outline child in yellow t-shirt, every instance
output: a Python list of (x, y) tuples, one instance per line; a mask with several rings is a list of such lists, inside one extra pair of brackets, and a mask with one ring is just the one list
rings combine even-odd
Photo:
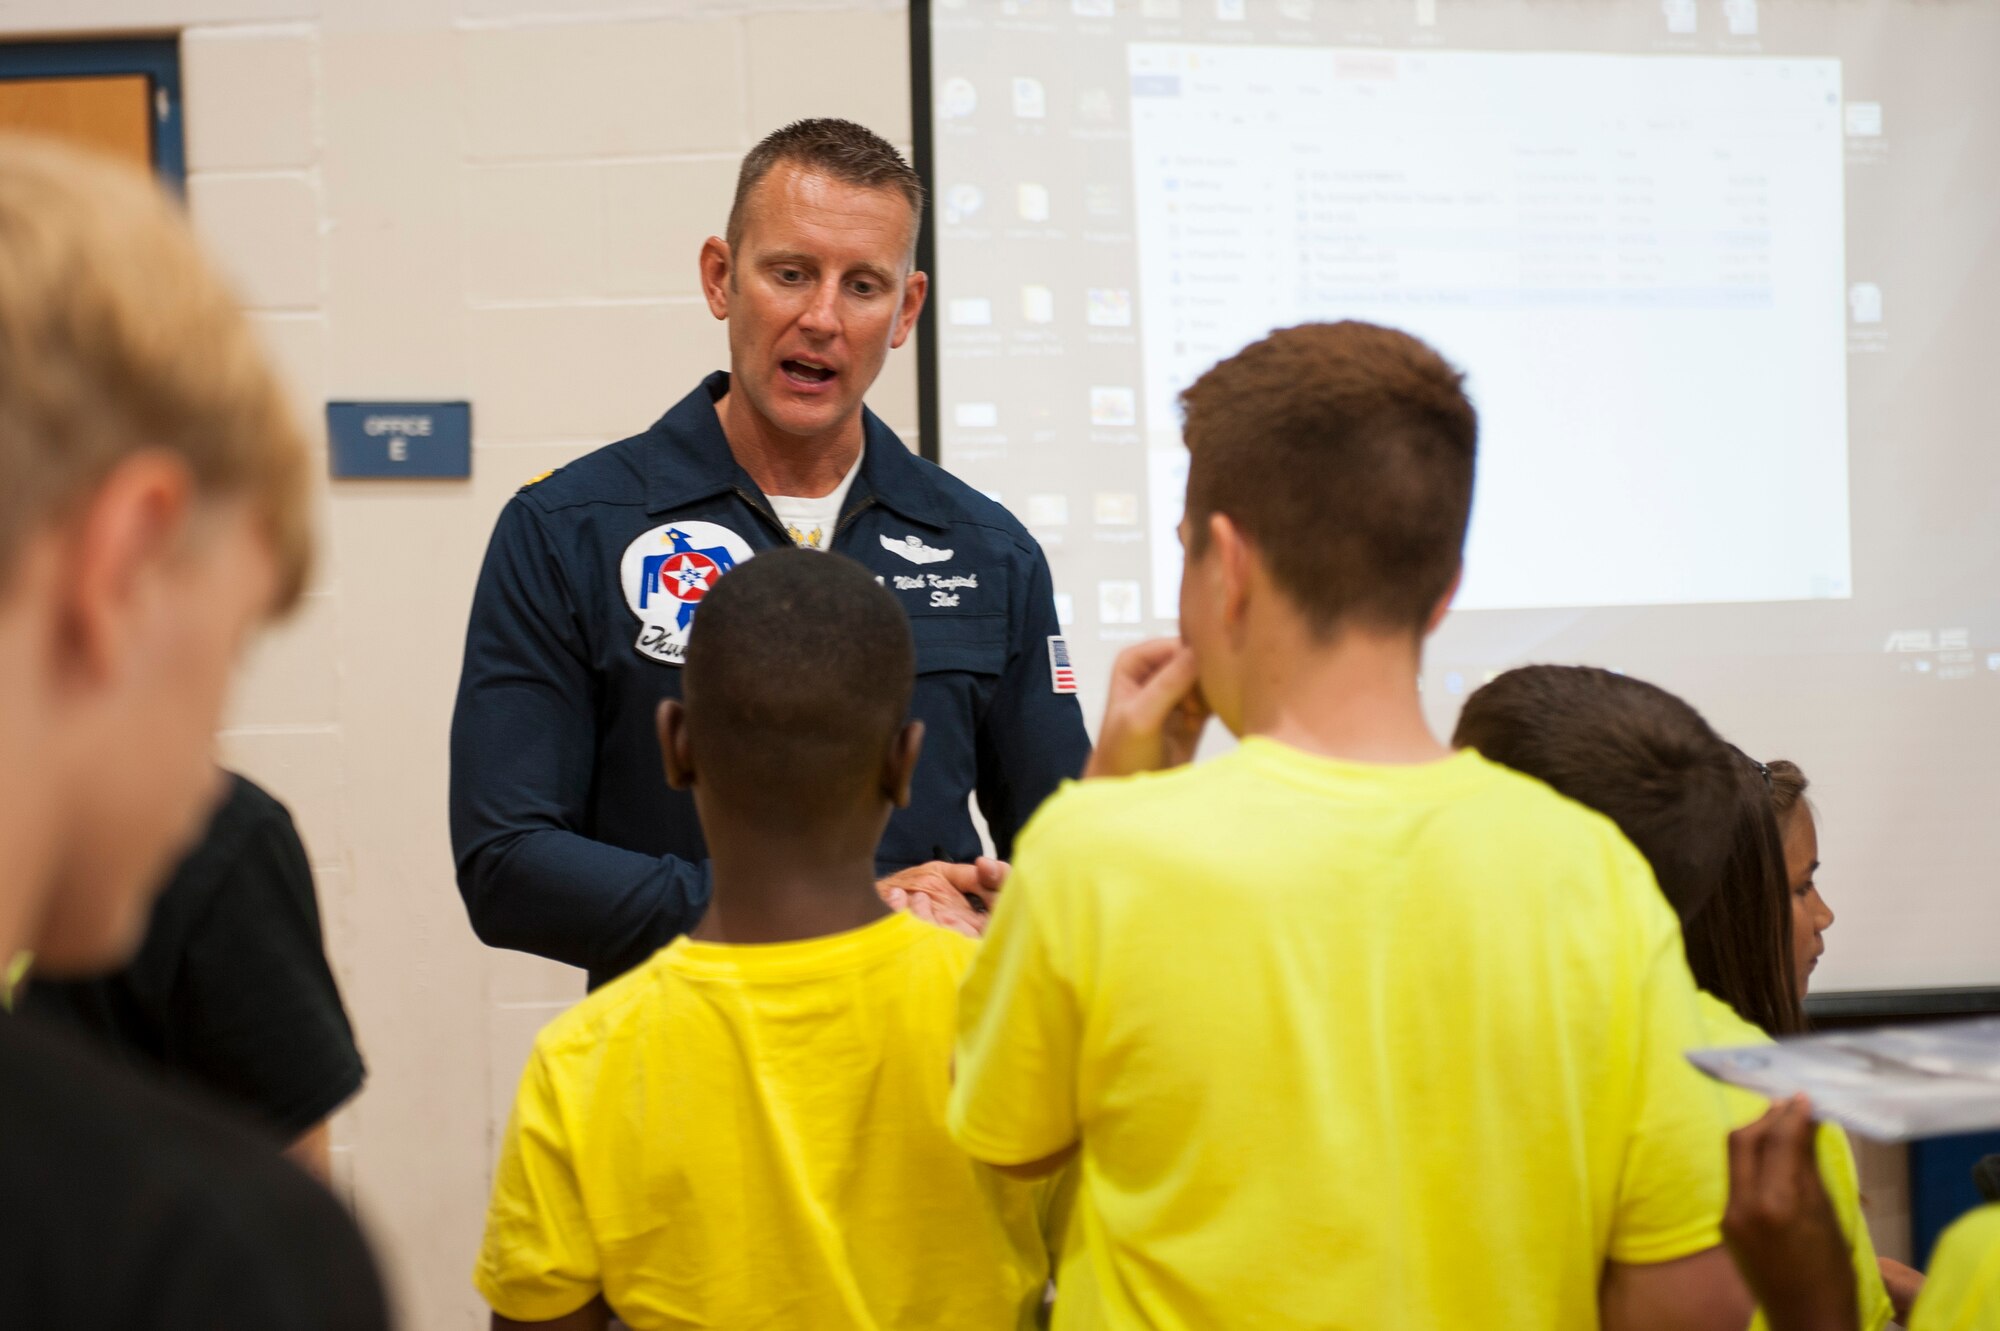
[(661, 737), (669, 781), (694, 793), (712, 859), (713, 897), (697, 929), (559, 1018), (537, 1038), (507, 1131), (474, 1280), (502, 1325), (602, 1328), (613, 1313), (634, 1330), (706, 1327), (809, 1331), (1033, 1327), (1050, 1275), (1036, 1189), (985, 1170), (950, 1142), (944, 1128), (956, 988), (977, 947), (971, 940), (885, 907), (875, 888), (875, 848), (892, 806), (906, 802), (922, 726), (905, 722), (913, 681), (912, 631), (897, 601), (856, 563), (824, 553), (769, 551), (720, 580), (702, 603), (678, 702), (661, 704)]
[(2000, 1331), (2000, 1204), (1987, 1204), (1968, 1213), (1946, 1229), (1933, 1251), (1928, 1276), (1909, 1323), (1910, 1331)]
[[(1761, 1043), (1801, 1029), (1804, 967), (1797, 964), (1794, 902), (1766, 769), (1723, 741), (1693, 707), (1662, 688), (1610, 671), (1588, 667), (1532, 666), (1506, 672), (1471, 695), (1461, 713), (1453, 742), (1542, 781), (1564, 795), (1611, 818), (1651, 863), (1663, 893), (1681, 917), (1688, 957), (1701, 992), (1702, 1045), (1722, 1047)], [(1837, 1125), (1823, 1124), (1815, 1140), (1820, 1176), (1849, 1251), (1862, 1331), (1881, 1331), (1895, 1311), (1861, 1207), (1857, 1167), (1847, 1137)], [(1726, 1086), (1721, 1091), (1732, 1126), (1751, 1125), (1771, 1107), (1768, 1099)]]
[[(1277, 332), (1206, 373), (1184, 396), (1189, 462), (1180, 642), (1147, 643), (1119, 659), (1090, 779), (1056, 794), (1018, 842), (1014, 872), (963, 990), (950, 1128), (977, 1158), (1030, 1178), (1079, 1158), (1078, 1190), (1055, 1301), (1057, 1328), (1615, 1328), (1677, 1326), (1706, 1308), (1740, 1331), (1751, 1307), (1720, 1244), (1725, 1130), (1719, 1097), (1682, 1056), (1700, 1038), (1695, 996), (1673, 919), (1642, 860), (1607, 820), (1471, 753), (1451, 755), (1426, 727), (1416, 686), (1423, 640), (1442, 616), (1456, 582), (1471, 495), (1475, 423), (1458, 374), (1415, 338), (1348, 322)], [(1210, 709), (1244, 743), (1215, 762), (1185, 767)]]

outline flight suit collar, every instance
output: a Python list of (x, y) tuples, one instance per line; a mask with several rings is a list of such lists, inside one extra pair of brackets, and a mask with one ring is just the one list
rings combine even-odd
[[(649, 449), (647, 507), (650, 514), (661, 514), (722, 493), (737, 492), (762, 509), (769, 503), (732, 454), (714, 407), (729, 387), (729, 372), (719, 370), (709, 375), (650, 429), (655, 441)], [(864, 406), (864, 452), (861, 471), (847, 499), (845, 512), (870, 499), (909, 521), (941, 531), (949, 525), (940, 496), (922, 464), (880, 419)]]

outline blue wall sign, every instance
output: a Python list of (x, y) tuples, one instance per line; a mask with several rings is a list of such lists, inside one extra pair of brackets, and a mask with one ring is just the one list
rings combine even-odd
[(471, 469), (470, 404), (462, 402), (329, 402), (326, 409), (332, 471), (334, 478), (393, 477), (415, 478), (468, 477)]

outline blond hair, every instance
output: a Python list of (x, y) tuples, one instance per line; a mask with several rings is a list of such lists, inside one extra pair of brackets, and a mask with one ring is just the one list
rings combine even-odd
[(148, 449), (167, 450), (187, 464), (201, 498), (247, 500), (269, 541), (279, 571), (277, 610), (289, 609), (304, 587), (311, 565), (311, 453), (248, 322), (201, 252), (178, 206), (149, 177), (127, 166), (45, 140), (0, 133), (0, 579), (9, 576), (28, 536), (83, 498), (129, 455)]

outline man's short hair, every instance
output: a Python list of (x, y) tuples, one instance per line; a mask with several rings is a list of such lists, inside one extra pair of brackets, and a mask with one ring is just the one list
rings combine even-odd
[(200, 253), (180, 210), (149, 177), (127, 166), (46, 140), (0, 134), (0, 479), (0, 578), (10, 577), (29, 534), (81, 499), (128, 455), (147, 449), (169, 450), (187, 464), (204, 499), (247, 499), (271, 543), (279, 574), (279, 609), (290, 607), (304, 587), (310, 567), (311, 452), (237, 302)]
[(924, 204), (924, 187), (918, 175), (892, 145), (871, 130), (845, 119), (817, 118), (795, 121), (769, 134), (745, 156), (740, 169), (725, 238), (733, 253), (740, 241), (746, 221), (747, 200), (754, 189), (778, 164), (791, 164), (857, 187), (898, 190), (909, 204), (911, 215), (911, 242), (914, 246)]
[(907, 717), (914, 683), (914, 652), (909, 620), (896, 600), (863, 566), (839, 554), (780, 549), (761, 554), (719, 579), (702, 602), (690, 637), (684, 679), (689, 741), (700, 779), (715, 799), (775, 817), (807, 822), (852, 811), (878, 786), (891, 742)]
[(1538, 779), (1556, 791), (1611, 818), (1651, 864), (1662, 891), (1685, 926), (1695, 918), (1719, 886), (1732, 846), (1738, 776), (1733, 751), (1691, 705), (1657, 686), (1598, 668), (1542, 665), (1508, 670), (1473, 693), (1464, 704), (1452, 741), (1455, 747), (1471, 747), (1492, 761)]
[(1192, 554), (1204, 551), (1210, 514), (1223, 513), (1253, 542), (1279, 587), (1322, 638), (1350, 624), (1381, 630), (1421, 630), (1459, 571), (1473, 488), (1477, 419), (1458, 372), (1426, 344), (1400, 331), (1352, 321), (1303, 325), (1274, 333), (1210, 369), (1182, 394), (1190, 462), (1186, 509)]

